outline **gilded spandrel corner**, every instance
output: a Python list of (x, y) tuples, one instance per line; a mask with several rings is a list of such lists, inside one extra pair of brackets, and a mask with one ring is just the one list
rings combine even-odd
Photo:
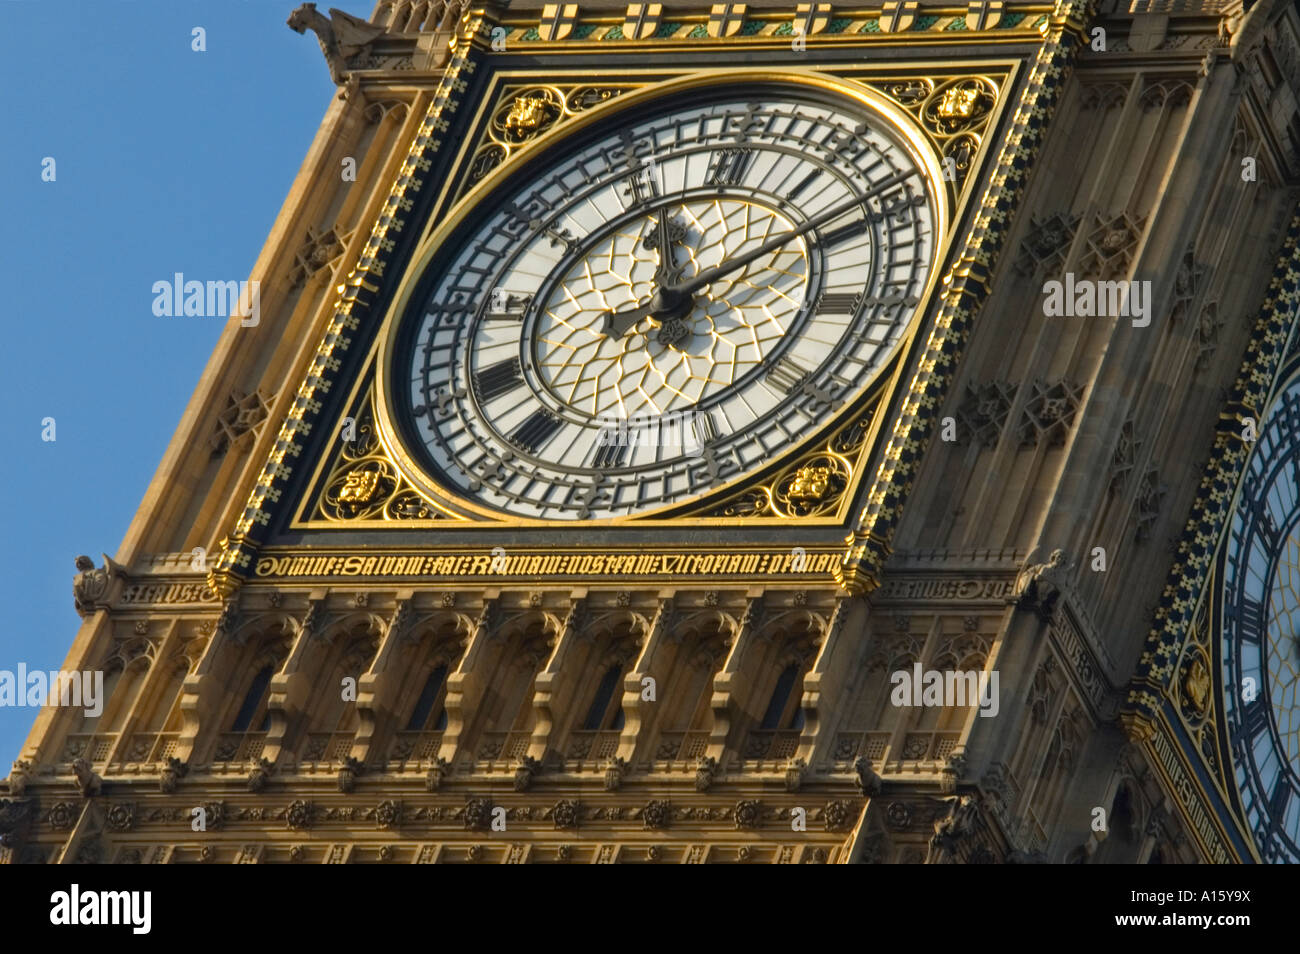
[[(1300, 95), (1300, 18), (1293, 7), (1213, 1), (1170, 4), (1016, 3), (746, 6), (419, 3), (382, 0), (369, 19), (303, 4), (288, 25), (317, 39), (337, 91), (324, 130), (361, 172), (344, 198), (336, 169), (308, 166), (267, 246), (262, 321), (274, 334), (271, 356), (236, 342), (208, 370), (230, 390), (187, 413), (174, 480), (137, 515), (130, 552), (76, 560), (74, 664), (106, 673), (103, 712), (44, 711), (0, 791), (0, 860), (11, 862), (546, 863), (1226, 863), (1297, 860), (1300, 718), (1287, 703), (1297, 546), (1300, 360), (1293, 347), (1300, 257), (1299, 164), (1283, 106)], [(1086, 282), (1150, 281), (1150, 322), (1045, 315), (1043, 286), (1067, 274)]]

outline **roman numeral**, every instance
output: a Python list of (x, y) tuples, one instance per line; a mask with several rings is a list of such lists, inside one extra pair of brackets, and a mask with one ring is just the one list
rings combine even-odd
[(1262, 499), (1257, 497), (1252, 502), (1251, 507), (1254, 518), (1254, 525), (1265, 539), (1270, 551), (1276, 551), (1279, 543), (1280, 533), (1274, 522), (1267, 505)]
[(765, 376), (765, 380), (779, 390), (787, 394), (792, 394), (799, 388), (810, 373), (788, 356), (782, 356)]
[(1254, 700), (1246, 705), (1244, 709), (1246, 735), (1252, 739), (1268, 726), (1268, 710), (1262, 696), (1257, 696)]
[(516, 446), (527, 453), (535, 453), (562, 425), (561, 419), (545, 409), (538, 409), (507, 438)]
[(699, 444), (706, 447), (716, 442), (719, 437), (719, 431), (711, 410), (700, 410), (692, 415), (692, 430)]
[(1273, 789), (1269, 799), (1269, 817), (1277, 822), (1281, 822), (1284, 818), (1292, 794), (1292, 790), (1286, 776), (1285, 772), (1279, 771), (1275, 779)]
[(659, 195), (657, 183), (646, 166), (626, 178), (626, 185), (623, 191), (624, 195), (632, 200), (632, 207), (638, 207), (644, 205)]
[(746, 148), (726, 148), (713, 155), (705, 185), (720, 186), (735, 186), (743, 180), (755, 156), (754, 151)]
[[(787, 396), (801, 393), (818, 403), (826, 405), (832, 409), (837, 409), (844, 403), (835, 397), (834, 393), (812, 382), (810, 373), (787, 356), (781, 356), (765, 377), (765, 382), (775, 390)], [(813, 415), (801, 405), (795, 405), (798, 411), (811, 419)]]
[(861, 293), (824, 293), (819, 298), (817, 312), (827, 314), (851, 314), (855, 312), (861, 298)]
[(483, 400), (490, 400), (523, 384), (522, 372), (518, 358), (510, 358), (489, 366), (475, 373), (475, 389)]
[(1258, 602), (1242, 595), (1235, 610), (1235, 619), (1240, 636), (1245, 640), (1257, 646), (1260, 642), (1263, 625), (1263, 618), (1262, 605)]
[(599, 470), (614, 469), (622, 467), (626, 458), (627, 450), (627, 444), (620, 441), (618, 429), (614, 427), (601, 428), (598, 438), (598, 446), (592, 462), (593, 468)]
[(861, 233), (867, 224), (865, 220), (858, 220), (820, 236), (820, 244), (826, 248), (831, 248)]
[(787, 200), (794, 200), (814, 182), (821, 174), (821, 170), (815, 170), (810, 173), (802, 180), (789, 192), (785, 195)]

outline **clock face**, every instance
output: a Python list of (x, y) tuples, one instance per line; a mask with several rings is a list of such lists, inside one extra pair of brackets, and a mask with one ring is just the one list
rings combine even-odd
[(390, 397), (423, 470), (480, 506), (525, 517), (561, 520), (635, 515), (702, 496), (769, 463), (862, 396), (897, 349), (929, 281), (939, 221), (930, 178), (907, 141), (868, 105), (790, 86), (692, 90), (615, 114), (595, 133), (555, 147), (485, 197), (435, 256), (403, 320), (392, 363)]
[(1222, 645), (1226, 722), (1234, 758), (1236, 780), (1245, 813), (1264, 861), (1300, 863), (1300, 671), (1300, 485), (1300, 384), (1299, 380), (1286, 388), (1262, 429), (1249, 463), (1233, 520), (1225, 568), (1225, 606)]

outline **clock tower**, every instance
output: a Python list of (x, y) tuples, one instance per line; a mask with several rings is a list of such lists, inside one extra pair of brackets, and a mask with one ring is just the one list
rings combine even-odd
[(104, 673), (103, 711), (45, 708), (0, 794), (0, 859), (16, 862), (761, 863), (1296, 861), (1300, 814), (1293, 632), (1300, 605), (1300, 403), (1294, 337), (1299, 266), (1300, 15), (1276, 0), (1108, 0), (834, 3), (462, 3), (381, 0), (368, 20), (302, 3), (288, 25), (318, 39), (338, 91), (256, 267), (261, 319), (231, 322), (117, 556), (78, 560), (74, 604), (83, 621), (64, 669)]

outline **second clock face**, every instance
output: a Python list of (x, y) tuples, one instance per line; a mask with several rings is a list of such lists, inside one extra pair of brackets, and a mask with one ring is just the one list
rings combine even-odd
[(435, 265), (426, 297), (412, 306), (392, 376), (397, 403), (408, 400), (409, 428), (441, 480), (482, 506), (526, 517), (564, 520), (628, 516), (702, 496), (784, 453), (866, 391), (899, 344), (930, 278), (938, 221), (929, 179), (906, 141), (865, 105), (785, 87), (705, 90), (613, 116), (601, 136), (553, 155), (496, 190), (473, 212), (473, 225)]

